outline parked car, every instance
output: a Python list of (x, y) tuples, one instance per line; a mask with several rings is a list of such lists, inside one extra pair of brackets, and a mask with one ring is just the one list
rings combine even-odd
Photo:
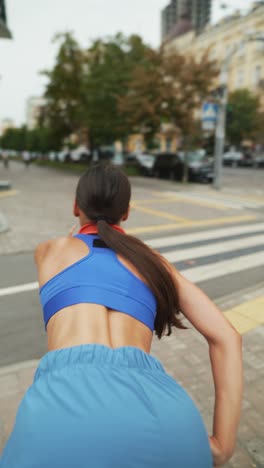
[(83, 146), (80, 146), (74, 150), (71, 151), (70, 156), (71, 161), (77, 163), (87, 163), (91, 162), (92, 158), (92, 155), (88, 148), (82, 145)]
[[(167, 178), (171, 180), (181, 180), (183, 176), (184, 170), (184, 153), (157, 153), (155, 161), (153, 168), (153, 173), (155, 177), (163, 178)], [(213, 168), (212, 164), (205, 160), (203, 155), (199, 152), (194, 152), (188, 153), (188, 172), (189, 180), (198, 182), (209, 183), (213, 181)]]
[(264, 153), (260, 153), (256, 155), (254, 159), (254, 167), (258, 168), (263, 167), (264, 167)]
[(243, 164), (244, 157), (242, 152), (238, 151), (235, 149), (231, 149), (223, 154), (223, 162), (225, 166), (229, 166), (236, 167)]
[(248, 148), (246, 148), (242, 150), (243, 158), (239, 163), (239, 165), (246, 167), (253, 167), (254, 165), (254, 157), (253, 152)]
[(157, 157), (153, 154), (149, 153), (142, 153), (144, 154), (140, 154), (136, 155), (136, 160), (138, 161), (139, 167), (141, 170), (142, 174), (148, 176), (152, 176), (153, 174), (153, 170), (156, 158)]
[(62, 151), (58, 153), (57, 158), (58, 156), (58, 161), (63, 162), (70, 162), (71, 158), (70, 151), (67, 149), (66, 149), (62, 150)]

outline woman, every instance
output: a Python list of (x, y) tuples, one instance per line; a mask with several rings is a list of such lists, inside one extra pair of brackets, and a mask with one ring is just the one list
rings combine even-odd
[[(81, 220), (79, 234), (49, 241), (38, 246), (35, 253), (49, 351), (41, 360), (32, 385), (24, 397), (19, 408), (14, 429), (6, 446), (0, 464), (1, 468), (172, 468), (211, 468), (213, 463), (219, 467), (230, 458), (234, 450), (241, 403), (241, 338), (207, 296), (187, 280), (159, 255), (139, 240), (126, 234), (119, 225), (129, 217), (130, 184), (124, 173), (113, 166), (97, 164), (81, 177), (77, 187), (74, 214)], [(172, 327), (185, 328), (179, 317), (180, 310), (208, 342), (216, 393), (213, 435), (209, 438), (198, 410), (189, 396), (165, 371), (161, 363), (149, 354), (154, 331), (160, 339), (167, 329), (169, 336)]]

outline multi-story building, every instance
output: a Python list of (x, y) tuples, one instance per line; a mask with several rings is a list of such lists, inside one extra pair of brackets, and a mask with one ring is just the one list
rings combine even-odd
[(254, 2), (250, 11), (245, 16), (238, 12), (231, 16), (225, 18), (217, 24), (208, 26), (200, 35), (193, 30), (177, 37), (173, 37), (165, 42), (163, 46), (166, 53), (172, 53), (177, 50), (179, 52), (185, 54), (191, 54), (198, 58), (208, 49), (210, 58), (217, 61), (220, 69), (223, 62), (226, 57), (235, 45), (241, 44), (240, 48), (234, 55), (229, 68), (228, 85), (229, 91), (233, 91), (240, 88), (246, 88), (259, 94), (264, 105), (264, 41), (251, 41), (247, 40), (250, 34), (264, 36), (264, 2)]
[(0, 137), (10, 128), (14, 128), (15, 126), (14, 121), (12, 119), (6, 118), (7, 119), (3, 119), (0, 123)]
[(39, 119), (44, 108), (45, 108), (46, 102), (45, 98), (41, 97), (31, 97), (27, 100), (26, 111), (26, 124), (28, 129), (31, 130), (37, 127), (39, 122)]
[[(177, 28), (178, 23), (181, 21), (182, 17), (188, 18), (192, 27), (188, 29), (193, 29), (199, 34), (203, 29), (209, 22), (211, 17), (211, 6), (212, 0), (171, 0), (170, 4), (165, 7), (162, 12), (161, 18), (162, 40), (163, 42), (167, 39), (175, 35), (174, 32), (175, 27), (178, 35), (179, 28)], [(179, 31), (182, 31), (181, 27)]]

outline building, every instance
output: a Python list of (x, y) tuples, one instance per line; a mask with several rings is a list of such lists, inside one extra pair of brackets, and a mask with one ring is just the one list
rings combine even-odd
[(30, 97), (27, 102), (26, 109), (26, 125), (29, 130), (31, 130), (37, 127), (38, 125), (39, 119), (41, 116), (45, 107), (46, 103), (46, 102), (45, 98), (41, 97)]
[(7, 119), (3, 119), (0, 123), (0, 137), (10, 128), (14, 128), (15, 126), (14, 121), (11, 119), (5, 118)]
[(0, 0), (0, 38), (12, 39), (11, 38), (11, 33), (8, 28), (7, 25), (6, 8), (5, 4), (5, 0)]
[[(210, 21), (211, 15), (211, 6), (212, 0), (171, 0), (170, 4), (163, 9), (161, 15), (161, 20), (162, 42), (176, 35), (179, 35), (186, 32), (184, 28), (178, 28), (178, 24), (181, 23), (182, 19), (188, 19), (190, 23), (190, 27), (187, 29), (194, 29), (196, 33), (200, 33)], [(174, 32), (176, 27), (176, 33)]]
[(171, 0), (170, 4), (169, 4), (162, 10), (161, 15), (161, 31), (162, 41), (164, 41), (169, 35), (179, 18), (178, 15), (178, 0)]
[(264, 41), (247, 41), (247, 33), (260, 34), (264, 38), (264, 2), (254, 2), (250, 11), (245, 16), (238, 12), (225, 18), (217, 24), (208, 26), (201, 34), (197, 34), (193, 29), (184, 34), (166, 41), (163, 46), (166, 53), (172, 53), (177, 50), (179, 52), (185, 54), (191, 54), (198, 58), (207, 50), (209, 51), (209, 57), (218, 62), (220, 68), (223, 61), (235, 45), (239, 44), (244, 38), (246, 40), (234, 56), (229, 68), (228, 85), (229, 91), (233, 91), (241, 88), (246, 88), (259, 94), (264, 107)]

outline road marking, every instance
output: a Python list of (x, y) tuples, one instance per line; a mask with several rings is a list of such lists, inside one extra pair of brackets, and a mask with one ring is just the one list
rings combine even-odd
[(185, 270), (181, 273), (185, 276), (190, 280), (195, 283), (213, 279), (217, 278), (241, 271), (245, 271), (252, 268), (256, 268), (264, 265), (264, 253), (258, 252), (256, 253), (242, 256), (235, 259), (220, 261), (213, 264), (191, 268)]
[(238, 226), (220, 229), (192, 233), (188, 234), (172, 236), (157, 238), (159, 239), (152, 239), (145, 241), (148, 244), (153, 248), (169, 247), (173, 245), (179, 245), (201, 241), (205, 240), (220, 239), (224, 237), (228, 237), (234, 235), (253, 233), (264, 231), (264, 223), (259, 223), (255, 224), (242, 226)]
[(196, 259), (213, 255), (240, 250), (249, 247), (253, 247), (263, 245), (264, 248), (264, 235), (259, 235), (240, 239), (230, 240), (224, 242), (220, 242), (198, 247), (191, 247), (186, 249), (174, 250), (168, 252), (163, 254), (168, 261), (172, 263), (190, 259)]
[[(183, 271), (182, 274), (195, 283), (206, 281), (224, 276), (264, 265), (264, 252), (258, 252), (253, 254), (241, 256), (234, 259), (216, 262), (212, 264), (190, 268)], [(0, 296), (6, 296), (35, 290), (39, 288), (38, 282), (31, 282), (33, 283), (24, 284), (0, 289)], [(169, 254), (164, 257), (169, 258)]]
[(126, 232), (132, 235), (148, 233), (182, 229), (188, 227), (197, 227), (195, 226), (202, 227), (211, 226), (225, 224), (230, 224), (249, 221), (255, 221), (258, 217), (255, 215), (244, 215), (240, 216), (233, 216), (221, 218), (215, 218), (210, 220), (190, 221), (186, 223), (177, 224), (175, 223), (157, 225), (142, 227), (132, 228), (126, 229)]
[[(196, 194), (193, 198), (191, 195), (187, 196), (182, 194), (178, 192), (167, 191), (165, 192), (152, 192), (153, 195), (158, 196), (158, 195), (164, 199), (165, 197), (165, 201), (163, 201), (163, 203), (165, 202), (167, 197), (167, 201), (171, 202), (175, 201), (176, 202), (181, 202), (181, 201), (187, 204), (198, 205), (204, 207), (208, 207), (213, 208), (217, 210), (221, 210), (225, 211), (229, 209), (225, 204), (218, 201), (216, 202), (205, 200), (201, 197), (197, 197)], [(210, 198), (212, 197), (209, 194)], [(156, 202), (157, 204), (157, 201), (153, 201)]]
[(264, 324), (264, 296), (251, 301), (246, 302), (231, 309), (223, 313), (237, 330), (239, 333), (243, 334)]
[(23, 292), (26, 292), (35, 290), (39, 288), (38, 282), (33, 282), (31, 283), (20, 285), (9, 287), (4, 288), (0, 289), (0, 297), (2, 296), (6, 296), (16, 294)]
[(249, 198), (241, 196), (242, 197), (234, 197), (234, 196), (221, 193), (219, 196), (214, 192), (203, 193), (199, 192), (184, 192), (164, 191), (162, 195), (174, 196), (178, 197), (184, 199), (182, 200), (188, 199), (203, 203), (208, 203), (208, 197), (209, 199), (209, 203), (215, 204), (215, 207), (220, 204), (228, 209), (228, 208), (241, 210), (245, 208), (258, 208), (264, 206), (264, 201), (260, 199), (259, 201), (254, 200), (254, 201)]
[(192, 224), (192, 220), (174, 215), (172, 215), (168, 213), (164, 213), (163, 211), (155, 210), (152, 209), (139, 206), (137, 204), (133, 203), (131, 205), (132, 208), (135, 208), (135, 210), (139, 211), (156, 216), (163, 218), (170, 219), (179, 222), (179, 223)]
[(12, 196), (17, 195), (19, 192), (15, 190), (10, 190), (6, 191), (0, 192), (0, 198), (2, 198)]
[(185, 199), (182, 197), (174, 196), (176, 197), (171, 197), (165, 196), (161, 193), (162, 199), (152, 199), (138, 200), (134, 200), (134, 203), (142, 203), (143, 205), (147, 204), (149, 205), (153, 204), (178, 203), (183, 202), (186, 204), (197, 205), (199, 206), (213, 208), (217, 210), (223, 211), (227, 211), (229, 208), (224, 205), (217, 204), (209, 202), (203, 202), (196, 200)]

